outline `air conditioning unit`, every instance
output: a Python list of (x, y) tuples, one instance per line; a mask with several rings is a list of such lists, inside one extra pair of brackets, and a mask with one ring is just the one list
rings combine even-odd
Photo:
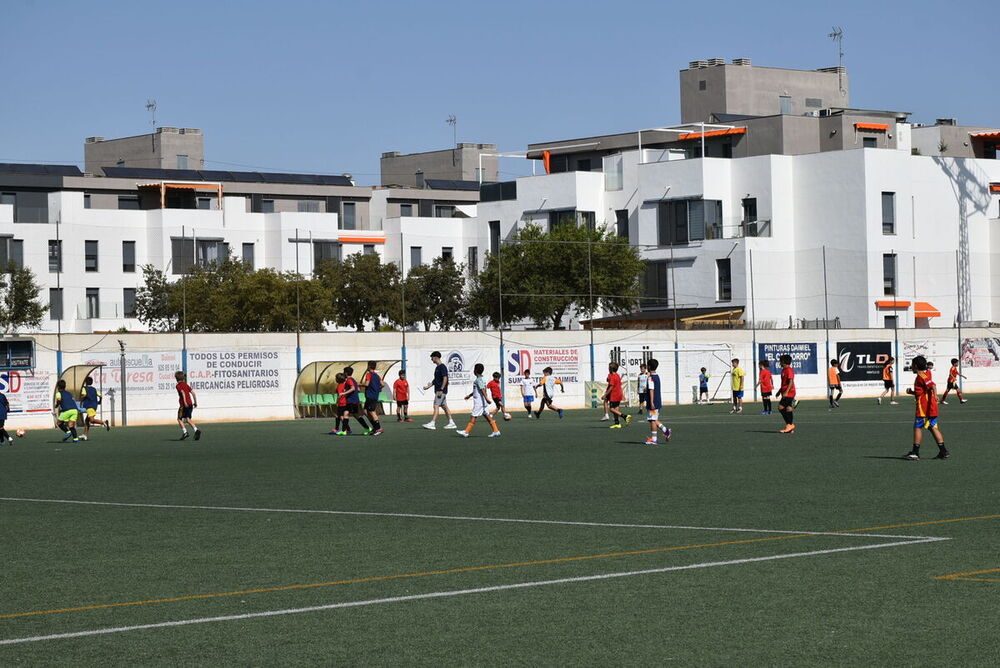
[(831, 110), (829, 109), (822, 109), (818, 110), (818, 116), (823, 117), (827, 117), (831, 115)]
[(815, 117), (819, 117), (821, 114), (820, 115), (820, 110), (810, 110), (805, 112), (805, 116)]
[(708, 66), (718, 66), (725, 65), (725, 59), (721, 58), (713, 58), (708, 60)]

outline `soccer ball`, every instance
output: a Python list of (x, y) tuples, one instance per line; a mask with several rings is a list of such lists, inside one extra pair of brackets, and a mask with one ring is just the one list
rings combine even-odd
[(26, 433), (26, 431), (22, 428), (18, 428), (15, 433), (16, 433), (17, 437), (24, 437)]
[(503, 417), (505, 421), (510, 421), (512, 418), (511, 414), (509, 413), (504, 413)]

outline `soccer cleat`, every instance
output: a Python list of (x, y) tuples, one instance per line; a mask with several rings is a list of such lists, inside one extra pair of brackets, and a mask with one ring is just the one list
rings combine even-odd
[(492, 438), (499, 437), (502, 433), (498, 431), (495, 431), (488, 435), (487, 438)]
[(529, 412), (527, 415), (527, 419), (533, 419), (533, 415)]
[(341, 432), (338, 431), (340, 430), (334, 429), (327, 432), (327, 435), (337, 435)]
[(668, 442), (671, 440), (672, 436), (672, 431), (669, 427), (663, 426), (661, 424), (661, 428), (665, 436), (666, 441)]
[(202, 433), (200, 429), (196, 429), (194, 433), (194, 440), (196, 441), (200, 440)]
[(397, 417), (397, 422), (403, 422), (403, 418), (399, 417)]
[(609, 426), (609, 429), (621, 429), (623, 425), (619, 424), (614, 424)]
[(960, 402), (960, 404), (963, 404), (968, 403), (969, 400), (965, 399), (961, 399)]
[(610, 416), (607, 414), (606, 414), (599, 420), (602, 421), (608, 421), (610, 420)]
[(80, 441), (80, 439), (78, 438), (73, 438), (72, 441), (74, 443), (79, 443)]
[(877, 404), (880, 405), (881, 405), (882, 401), (882, 399), (883, 398), (879, 397), (877, 399)]
[(413, 419), (408, 417), (404, 419), (404, 422), (413, 422)]
[(382, 428), (378, 428), (372, 432), (372, 435), (378, 436), (376, 435), (381, 435), (384, 431)]
[(768, 413), (768, 411), (762, 410), (760, 413), (760, 415), (767, 415)]
[(626, 416), (625, 419), (625, 424), (628, 425), (630, 424), (632, 420), (632, 416)]
[(444, 429), (456, 429), (458, 428), (456, 424), (452, 421), (450, 422), (444, 426)]
[(894, 401), (890, 401), (890, 405), (899, 405), (898, 402)]
[(833, 403), (833, 407), (835, 408), (839, 408), (840, 406), (838, 401), (834, 401)]
[(64, 442), (68, 441), (72, 436), (72, 434), (68, 432), (66, 432), (61, 440)]
[(563, 419), (564, 415), (564, 413), (563, 409), (558, 409), (558, 415), (560, 419)]
[(950, 458), (950, 452), (945, 448), (940, 448), (938, 454), (933, 459), (946, 459)]
[(655, 438), (649, 438), (644, 441), (645, 446), (646, 445), (657, 445), (657, 439)]
[(464, 438), (468, 438), (470, 434), (463, 430), (456, 431), (456, 435)]
[(948, 402), (943, 400), (940, 403), (943, 405), (948, 405)]
[(86, 435), (84, 435), (80, 437), (80, 440), (84, 441), (88, 441), (89, 439), (90, 438)]
[(189, 436), (188, 432), (187, 431), (183, 431), (181, 436), (179, 440), (184, 440), (188, 438)]
[(429, 422), (422, 425), (423, 428), (431, 430), (435, 430), (437, 425), (433, 422)]
[(906, 454), (903, 458), (906, 460), (915, 461), (919, 460), (920, 458), (918, 453), (911, 450), (910, 452)]
[(738, 410), (734, 407), (735, 408), (731, 409), (730, 414), (735, 414), (737, 411)]
[(336, 435), (340, 436), (344, 436), (349, 435), (349, 432), (342, 430), (336, 432)]
[(373, 429), (369, 428), (368, 428), (364, 430), (363, 435), (370, 435), (373, 433)]

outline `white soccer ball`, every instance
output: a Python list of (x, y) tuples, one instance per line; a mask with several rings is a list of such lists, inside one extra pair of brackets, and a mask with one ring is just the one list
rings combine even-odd
[(18, 428), (15, 433), (16, 433), (17, 437), (24, 437), (26, 433), (26, 431), (22, 428)]
[(505, 421), (509, 421), (513, 418), (512, 417), (510, 413), (504, 413), (504, 415), (503, 416)]

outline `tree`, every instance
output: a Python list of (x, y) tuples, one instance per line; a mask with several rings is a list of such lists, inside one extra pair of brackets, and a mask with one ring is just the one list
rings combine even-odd
[(358, 331), (364, 331), (366, 322), (371, 322), (377, 331), (382, 321), (398, 322), (401, 318), (399, 314), (401, 297), (400, 272), (395, 263), (382, 263), (380, 255), (356, 253), (341, 261), (330, 261), (320, 264), (315, 270), (316, 281), (325, 288), (328, 299), (327, 318), (339, 325), (353, 327)]
[(143, 279), (143, 285), (136, 290), (135, 311), (137, 319), (152, 331), (173, 331), (177, 329), (178, 314), (171, 309), (171, 292), (174, 286), (169, 283), (164, 272), (147, 264), (142, 267)]
[(442, 330), (460, 330), (473, 326), (476, 320), (469, 314), (465, 291), (464, 265), (457, 264), (449, 258), (437, 257), (431, 264), (412, 267), (405, 280), (405, 301), (406, 321), (400, 324), (407, 326), (417, 323), (422, 323), (425, 330), (430, 330), (435, 323)]
[(5, 334), (23, 328), (35, 329), (40, 326), (46, 310), (39, 297), (42, 288), (36, 283), (32, 269), (25, 267), (19, 267), (13, 262), (9, 265), (7, 274), (0, 274), (0, 291), (2, 298), (0, 305), (0, 327)]

